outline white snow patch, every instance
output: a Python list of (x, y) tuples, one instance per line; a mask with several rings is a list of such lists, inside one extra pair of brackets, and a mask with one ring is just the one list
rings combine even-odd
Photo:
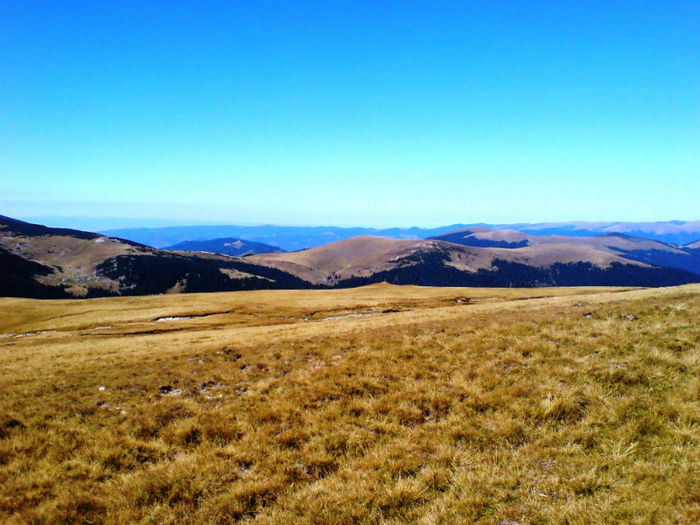
[(184, 320), (193, 318), (193, 316), (168, 316), (166, 317), (161, 317), (154, 320), (154, 322), (164, 322), (171, 321)]
[(10, 334), (6, 335), (6, 337), (10, 337), (11, 336), (15, 338), (19, 338), (28, 336), (37, 335), (43, 334), (46, 333), (56, 332), (56, 330), (44, 330), (42, 331), (33, 331), (24, 333), (14, 334)]
[(321, 319), (321, 321), (332, 321), (350, 318), (369, 317), (373, 316), (382, 315), (379, 313), (351, 313), (342, 315), (332, 316)]

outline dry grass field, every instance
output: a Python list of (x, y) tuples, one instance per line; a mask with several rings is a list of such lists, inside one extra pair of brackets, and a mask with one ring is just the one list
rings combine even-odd
[(0, 523), (223, 523), (286, 524), (474, 523), (499, 525), (622, 523), (699, 524), (700, 520), (700, 285), (660, 289), (568, 288), (513, 289), (422, 288), (378, 285), (349, 290), (267, 291), (62, 301), (0, 299)]

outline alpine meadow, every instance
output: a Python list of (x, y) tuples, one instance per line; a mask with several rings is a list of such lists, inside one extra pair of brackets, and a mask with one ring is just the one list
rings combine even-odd
[(0, 1), (0, 525), (700, 525), (700, 2), (695, 0), (628, 2), (580, 1), (301, 0)]
[(3, 299), (0, 392), (0, 518), (7, 523), (406, 523), (655, 523), (694, 524), (700, 516), (700, 325), (700, 284), (661, 289), (598, 288), (478, 289), (378, 285), (346, 290), (261, 291), (78, 300)]

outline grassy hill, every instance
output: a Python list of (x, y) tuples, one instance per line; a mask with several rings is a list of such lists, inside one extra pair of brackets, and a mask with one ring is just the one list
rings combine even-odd
[(0, 296), (48, 298), (94, 297), (116, 295), (138, 295), (168, 293), (226, 291), (277, 288), (309, 288), (309, 283), (273, 268), (257, 266), (239, 258), (205, 253), (173, 252), (155, 249), (129, 241), (76, 230), (53, 228), (28, 223), (0, 216)]
[[(614, 235), (597, 238), (577, 238), (559, 237), (537, 238), (506, 230), (487, 230), (482, 228), (479, 232), (461, 231), (426, 240), (403, 240), (370, 236), (361, 236), (301, 251), (252, 255), (246, 259), (256, 264), (273, 267), (315, 284), (342, 287), (359, 286), (386, 281), (395, 284), (414, 284), (430, 286), (493, 286), (510, 287), (607, 285), (638, 286), (668, 286), (700, 281), (700, 259), (688, 253), (658, 242)], [(672, 266), (653, 264), (662, 258)], [(657, 254), (659, 246), (666, 247), (662, 257)], [(686, 267), (677, 268), (677, 260), (682, 260)]]
[(547, 261), (546, 254), (554, 255), (556, 260), (562, 263), (565, 256), (577, 255), (581, 261), (590, 261), (597, 264), (609, 262), (605, 258), (612, 256), (630, 261), (635, 261), (658, 267), (676, 268), (700, 275), (700, 255), (693, 249), (693, 245), (679, 246), (672, 245), (655, 240), (618, 233), (611, 233), (589, 237), (564, 236), (560, 235), (542, 236), (529, 235), (513, 230), (496, 230), (484, 228), (473, 229), (467, 228), (432, 237), (437, 240), (446, 241), (460, 245), (489, 248), (503, 248), (518, 249), (512, 253), (519, 253), (530, 257), (533, 264)]
[(0, 521), (7, 523), (385, 523), (578, 524), (601, 523), (697, 523), (700, 516), (700, 323), (700, 285), (648, 290), (613, 288), (490, 289), (395, 287), (386, 284), (347, 290), (295, 290), (64, 300), (0, 299)]

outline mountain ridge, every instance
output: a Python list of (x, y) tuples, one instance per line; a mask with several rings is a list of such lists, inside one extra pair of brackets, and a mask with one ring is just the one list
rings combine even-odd
[(570, 253), (573, 249), (586, 248), (620, 256), (626, 259), (653, 265), (682, 269), (700, 275), (700, 253), (691, 248), (671, 244), (656, 240), (636, 237), (626, 233), (609, 233), (588, 237), (579, 236), (569, 237), (560, 235), (536, 236), (513, 230), (473, 230), (468, 228), (432, 237), (432, 239), (447, 241), (467, 246), (520, 249), (539, 247), (542, 251), (546, 246), (565, 245)]
[[(600, 243), (584, 243), (580, 238), (567, 243), (565, 239), (552, 239), (538, 244), (514, 247), (464, 245), (435, 238), (420, 240), (401, 240), (368, 236), (361, 236), (297, 252), (253, 255), (248, 259), (263, 265), (269, 265), (291, 273), (315, 284), (343, 287), (385, 281), (397, 284), (417, 284), (447, 286), (532, 286), (608, 284), (651, 286), (667, 283), (700, 280), (700, 274), (681, 268), (662, 267), (629, 257)], [(628, 242), (656, 242), (636, 239)]]
[(623, 234), (590, 237), (536, 236), (512, 230), (491, 230), (483, 226), (464, 228), (425, 239), (407, 239), (362, 235), (295, 252), (270, 252), (239, 257), (216, 253), (161, 250), (131, 241), (78, 230), (56, 229), (1, 217), (0, 222), (0, 295), (58, 298), (224, 291), (278, 288), (342, 288), (382, 282), (436, 286), (487, 286), (510, 287), (613, 285), (632, 286), (668, 286), (700, 281), (700, 250), (694, 249), (695, 243), (686, 248)]
[(487, 228), (491, 230), (508, 229), (535, 236), (564, 235), (568, 237), (587, 237), (608, 233), (623, 233), (682, 246), (700, 240), (700, 221), (618, 222), (595, 222), (573, 221), (574, 222), (541, 223), (488, 224), (484, 223), (447, 225), (434, 228), (411, 227), (407, 228), (380, 228), (317, 226), (282, 226), (270, 225), (248, 226), (231, 225), (167, 227), (159, 228), (132, 228), (114, 229), (99, 231), (103, 235), (128, 239), (157, 248), (162, 248), (186, 241), (201, 241), (226, 237), (233, 237), (278, 246), (286, 252), (309, 248), (365, 234), (402, 239), (416, 239), (432, 237), (461, 229)]

